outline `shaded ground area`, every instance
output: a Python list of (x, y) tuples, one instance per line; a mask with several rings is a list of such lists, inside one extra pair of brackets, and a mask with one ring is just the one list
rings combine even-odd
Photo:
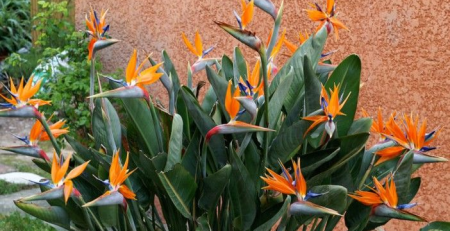
[[(0, 230), (6, 230), (3, 228), (8, 227), (7, 230), (20, 230), (24, 227), (29, 230), (55, 230), (49, 226), (43, 226), (43, 222), (36, 220), (30, 221), (31, 217), (27, 216), (14, 205), (14, 200), (35, 194), (40, 192), (39, 188), (27, 180), (21, 178), (25, 177), (30, 178), (30, 174), (34, 174), (32, 179), (47, 178), (51, 177), (48, 173), (38, 168), (32, 161), (32, 157), (11, 153), (6, 151), (0, 150), (0, 225)], [(14, 135), (21, 136), (28, 136), (29, 132), (35, 121), (34, 119), (14, 118), (0, 118), (0, 129), (1, 133), (0, 140), (0, 147), (24, 145), (22, 141), (18, 140)], [(40, 143), (41, 148), (45, 150), (50, 157), (53, 150), (49, 142)], [(41, 205), (48, 206), (48, 203), (44, 201), (32, 202)], [(71, 151), (66, 148), (62, 153), (67, 153)], [(26, 223), (32, 226), (20, 226)]]

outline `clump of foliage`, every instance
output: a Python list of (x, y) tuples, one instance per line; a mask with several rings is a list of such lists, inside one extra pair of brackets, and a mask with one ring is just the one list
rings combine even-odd
[[(36, 24), (34, 30), (38, 32), (38, 37), (36, 41), (36, 46), (27, 53), (23, 54), (14, 53), (5, 60), (5, 64), (4, 71), (11, 77), (17, 78), (16, 83), (22, 77), (29, 78), (33, 73), (44, 79), (46, 83), (39, 93), (39, 97), (46, 100), (52, 101), (52, 105), (42, 109), (49, 114), (56, 113), (59, 117), (66, 118), (71, 134), (82, 140), (84, 143), (90, 141), (86, 135), (88, 131), (87, 129), (90, 124), (90, 115), (86, 98), (89, 93), (85, 90), (89, 88), (89, 73), (91, 63), (85, 61), (88, 52), (85, 48), (87, 45), (84, 32), (76, 31), (70, 16), (71, 7), (67, 1), (38, 1), (39, 13), (32, 19)], [(101, 63), (95, 62), (96, 69), (101, 69)]]
[[(63, 157), (56, 138), (62, 134), (58, 123), (50, 124), (40, 110), (47, 102), (32, 97), (43, 82), (21, 84), (18, 88), (12, 85), (10, 98), (5, 97), (10, 109), (0, 110), (0, 117), (31, 117), (37, 120), (39, 135), (51, 141), (55, 151), (51, 161), (33, 141), (24, 146), (6, 147), (5, 150), (36, 157), (34, 164), (51, 174), (50, 179), (39, 182), (42, 193), (19, 199), (15, 203), (19, 208), (36, 217), (66, 229), (99, 230), (270, 230), (275, 227), (279, 230), (333, 230), (342, 218), (349, 230), (371, 230), (395, 219), (414, 221), (427, 221), (424, 217), (407, 212), (421, 184), (420, 178), (411, 175), (426, 163), (446, 162), (447, 159), (427, 154), (435, 148), (431, 146), (439, 131), (428, 131), (426, 122), (419, 123), (419, 118), (414, 115), (397, 118), (394, 113), (385, 121), (379, 111), (376, 123), (367, 116), (360, 119), (356, 117), (360, 87), (361, 61), (354, 53), (335, 66), (319, 61), (325, 55), (323, 49), (330, 33), (337, 35), (339, 30), (348, 29), (336, 17), (334, 0), (327, 0), (326, 9), (316, 4), (307, 13), (312, 20), (320, 23), (316, 32), (298, 46), (287, 41), (280, 28), (284, 5), (277, 7), (269, 1), (242, 1), (243, 14), (236, 16), (238, 27), (215, 21), (220, 28), (253, 50), (260, 57), (252, 71), (240, 49), (236, 46), (232, 57), (205, 58), (212, 49), (204, 49), (200, 34), (196, 31), (193, 44), (183, 32), (182, 37), (188, 49), (198, 58), (187, 70), (188, 86), (183, 86), (167, 52), (163, 51), (159, 62), (146, 56), (139, 65), (137, 50), (132, 53), (123, 78), (117, 79), (107, 76), (110, 90), (94, 89), (96, 74), (95, 65), (90, 65), (90, 98), (91, 132), (95, 144), (86, 147), (70, 136), (64, 137), (76, 153)], [(94, 64), (98, 51), (119, 42), (105, 35), (109, 28), (105, 21), (107, 11), (96, 12), (91, 10), (85, 21), (90, 38), (88, 59)], [(275, 20), (267, 45), (249, 29), (256, 5)], [(160, 80), (168, 92), (170, 102), (168, 108), (155, 104), (146, 86)], [(198, 101), (198, 91), (204, 84), (193, 85), (192, 75), (204, 70), (210, 84), (203, 102)], [(284, 44), (294, 54), (283, 64), (278, 63), (276, 56)], [(380, 142), (371, 147), (365, 147), (371, 133), (380, 137)], [(116, 100), (128, 116), (120, 117), (110, 100)], [(51, 205), (46, 207), (33, 204), (37, 200), (46, 200)], [(424, 229), (440, 226), (449, 227), (449, 223), (432, 223)], [(158, 212), (157, 198), (161, 207)]]
[(27, 48), (31, 46), (31, 31), (30, 8), (30, 0), (0, 0), (0, 55), (4, 54), (8, 54), (16, 51), (23, 47)]

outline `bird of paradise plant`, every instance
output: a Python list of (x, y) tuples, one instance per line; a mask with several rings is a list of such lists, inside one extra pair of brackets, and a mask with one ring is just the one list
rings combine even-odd
[(111, 165), (109, 171), (109, 180), (99, 180), (108, 187), (108, 191), (107, 191), (101, 196), (97, 198), (90, 202), (86, 203), (83, 207), (98, 206), (113, 205), (118, 204), (123, 205), (126, 209), (127, 205), (126, 199), (136, 200), (136, 196), (134, 192), (124, 184), (125, 180), (137, 169), (130, 171), (128, 169), (129, 159), (129, 155), (128, 153), (123, 167), (120, 166), (119, 155), (120, 151), (117, 151), (112, 158)]
[(114, 39), (109, 39), (105, 34), (109, 31), (110, 25), (105, 23), (106, 15), (109, 10), (102, 10), (99, 17), (97, 12), (91, 8), (89, 15), (89, 19), (86, 14), (85, 19), (86, 25), (88, 29), (87, 32), (91, 37), (88, 47), (89, 53), (88, 60), (91, 60), (95, 54), (96, 51), (111, 45), (119, 41)]
[(324, 26), (327, 28), (328, 33), (331, 33), (331, 31), (334, 31), (337, 40), (339, 38), (339, 34), (338, 30), (343, 29), (348, 30), (348, 28), (341, 22), (336, 18), (337, 13), (336, 10), (335, 1), (333, 0), (327, 0), (326, 10), (324, 11), (317, 3), (315, 4), (311, 4), (314, 9), (312, 9), (306, 10), (307, 14), (310, 19), (315, 22), (320, 22), (319, 26), (318, 26), (316, 31), (317, 31)]
[(194, 41), (194, 45), (190, 42), (184, 33), (182, 33), (183, 42), (192, 54), (197, 55), (198, 59), (191, 67), (191, 71), (192, 73), (196, 73), (202, 70), (207, 66), (213, 65), (213, 64), (217, 62), (218, 58), (203, 58), (214, 49), (214, 45), (209, 48), (205, 50), (203, 49), (203, 45), (201, 37), (198, 31), (196, 31)]
[(24, 201), (47, 200), (63, 198), (66, 205), (70, 196), (74, 196), (78, 197), (81, 196), (78, 190), (74, 186), (72, 180), (82, 174), (88, 165), (90, 161), (87, 161), (80, 165), (74, 168), (69, 172), (67, 173), (72, 154), (68, 155), (63, 163), (64, 158), (62, 156), (59, 160), (55, 153), (53, 153), (53, 156), (51, 168), (51, 183), (49, 180), (42, 182), (35, 182), (45, 186), (51, 188), (51, 189), (39, 194), (30, 196), (25, 198), (21, 198), (20, 201), (24, 202)]
[(157, 81), (164, 73), (156, 73), (162, 64), (163, 63), (159, 63), (153, 66), (143, 70), (144, 66), (148, 59), (144, 59), (138, 67), (137, 64), (137, 52), (138, 51), (134, 50), (132, 55), (127, 66), (125, 73), (125, 80), (118, 80), (108, 77), (107, 78), (117, 83), (119, 83), (124, 86), (110, 91), (109, 91), (90, 96), (90, 98), (108, 97), (115, 98), (144, 98), (150, 104), (150, 97), (146, 89), (145, 90), (145, 85), (150, 85)]
[[(118, 42), (119, 40), (107, 38), (106, 33), (110, 27), (105, 21), (108, 10), (104, 11), (105, 10), (101, 10), (100, 19), (96, 11), (91, 8), (89, 14), (89, 18), (85, 16), (86, 27), (88, 28), (87, 32), (91, 37), (88, 47), (89, 54), (87, 59), (91, 61), (90, 80), (90, 96), (94, 95), (95, 73), (95, 65), (94, 61), (96, 52), (102, 49), (110, 46)], [(89, 106), (91, 111), (93, 111), (94, 107), (93, 99), (90, 99)]]
[[(22, 141), (27, 145), (23, 146), (1, 147), (0, 149), (9, 151), (20, 154), (27, 155), (34, 157), (42, 158), (50, 162), (50, 160), (45, 152), (38, 146), (38, 142), (46, 141), (50, 141), (50, 136), (46, 132), (40, 121), (36, 120), (35, 124), (32, 127), (28, 136), (23, 137), (15, 136)], [(69, 132), (68, 127), (62, 128), (65, 124), (65, 120), (59, 120), (59, 121), (49, 126), (51, 132), (53, 137), (56, 138), (64, 134), (66, 134)], [(51, 118), (46, 121), (49, 123)]]
[(307, 185), (300, 168), (300, 158), (298, 158), (297, 162), (292, 161), (294, 175), (293, 179), (289, 172), (281, 162), (279, 162), (281, 169), (283, 175), (280, 175), (268, 168), (266, 168), (269, 173), (260, 178), (268, 185), (261, 188), (267, 190), (272, 190), (288, 195), (295, 195), (298, 201), (291, 205), (290, 212), (299, 215), (320, 215), (327, 214), (341, 216), (337, 211), (317, 205), (308, 201), (308, 199), (321, 196), (322, 194), (315, 193), (311, 192), (307, 192)]
[[(245, 106), (249, 113), (253, 115), (256, 114), (256, 110), (257, 108), (252, 98), (245, 97), (240, 99), (240, 91), (236, 88), (232, 88), (232, 82), (231, 79), (228, 83), (227, 91), (225, 98), (225, 108), (231, 120), (226, 124), (218, 125), (213, 128), (209, 130), (205, 137), (206, 141), (210, 141), (211, 137), (217, 134), (225, 134), (238, 133), (255, 132), (262, 131), (267, 132), (274, 130), (266, 128), (239, 121), (237, 121), (238, 116), (240, 108), (240, 102), (246, 101), (241, 105)], [(234, 90), (232, 93), (232, 89)]]
[[(37, 81), (34, 85), (32, 84), (34, 76), (31, 76), (25, 85), (24, 84), (23, 77), (17, 89), (11, 78), (10, 81), (11, 85), (11, 89), (6, 89), (10, 94), (12, 98), (8, 98), (0, 94), (0, 95), (7, 103), (2, 105), (7, 108), (0, 110), (0, 117), (13, 117), (34, 118), (38, 119), (42, 124), (47, 134), (52, 134), (49, 126), (45, 118), (38, 110), (39, 106), (46, 105), (50, 104), (52, 102), (39, 99), (35, 99), (31, 98), (39, 91), (42, 80)], [(56, 152), (60, 155), (60, 149), (53, 135), (48, 135), (54, 147)]]
[[(379, 107), (378, 110), (376, 119), (374, 119), (374, 121), (371, 126), (371, 133), (372, 133), (379, 136), (379, 142), (381, 142), (386, 141), (386, 137), (383, 135), (389, 132), (386, 131), (385, 123), (383, 119), (381, 107)], [(366, 110), (362, 109), (362, 113), (364, 117), (366, 117), (370, 118), (370, 116)], [(396, 114), (396, 112), (393, 112), (391, 116), (391, 118), (395, 118)]]
[(403, 210), (406, 209), (411, 208), (417, 205), (417, 203), (407, 204), (398, 204), (398, 197), (395, 183), (393, 178), (391, 175), (391, 179), (386, 180), (385, 187), (380, 183), (376, 177), (373, 177), (373, 181), (375, 188), (368, 187), (372, 191), (362, 191), (358, 190), (353, 194), (349, 194), (350, 197), (362, 203), (363, 204), (372, 208), (372, 215), (376, 216), (394, 218), (407, 220), (420, 221), (427, 221), (423, 218)]
[(323, 111), (324, 115), (314, 115), (301, 118), (304, 120), (313, 121), (313, 122), (307, 130), (304, 136), (305, 136), (314, 128), (318, 125), (322, 123), (326, 122), (325, 126), (325, 130), (330, 138), (332, 137), (336, 127), (334, 120), (337, 116), (342, 115), (346, 115), (341, 111), (344, 106), (350, 95), (348, 95), (341, 103), (339, 93), (340, 89), (340, 85), (335, 85), (333, 89), (330, 89), (330, 96), (323, 85), (322, 86), (320, 100), (320, 104)]
[(32, 106), (36, 108), (43, 105), (47, 105), (52, 102), (38, 99), (31, 99), (37, 93), (40, 88), (42, 82), (42, 78), (38, 81), (34, 85), (32, 84), (34, 76), (32, 75), (24, 86), (24, 80), (22, 77), (20, 83), (17, 88), (14, 83), (12, 78), (10, 78), (10, 85), (11, 89), (5, 88), (11, 94), (11, 98), (8, 98), (1, 94), (0, 95), (7, 103), (2, 104), (3, 107), (16, 109), (27, 105)]
[(254, 0), (252, 0), (248, 3), (247, 4), (245, 0), (241, 0), (241, 2), (242, 14), (240, 15), (237, 14), (235, 10), (234, 13), (240, 29), (243, 30), (249, 25), (252, 20), (254, 16)]
[(403, 117), (404, 129), (403, 131), (395, 120), (395, 115), (394, 113), (386, 124), (386, 131), (383, 135), (389, 139), (395, 141), (397, 145), (380, 150), (375, 153), (380, 157), (376, 163), (377, 165), (401, 155), (406, 150), (411, 150), (414, 154), (414, 163), (422, 163), (445, 162), (447, 159), (430, 155), (426, 153), (437, 148), (429, 146), (434, 139), (438, 136), (440, 130), (436, 130), (426, 133), (427, 122), (424, 120), (419, 128), (419, 116), (413, 117), (413, 115)]

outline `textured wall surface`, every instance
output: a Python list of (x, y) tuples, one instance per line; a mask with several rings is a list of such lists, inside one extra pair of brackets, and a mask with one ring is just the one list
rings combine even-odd
[[(450, 80), (449, 76), (450, 68), (446, 63), (450, 60), (450, 48), (448, 50), (450, 6), (445, 0), (380, 0), (376, 1), (357, 0), (353, 1), (337, 1), (337, 8), (339, 19), (349, 27), (351, 31), (342, 31), (338, 42), (333, 38), (329, 39), (326, 50), (339, 49), (331, 58), (335, 62), (339, 62), (349, 54), (356, 53), (361, 57), (363, 65), (362, 76), (363, 87), (359, 105), (373, 114), (380, 105), (383, 109), (386, 117), (393, 109), (403, 113), (417, 113), (423, 118), (427, 117), (429, 128), (443, 126), (442, 131), (435, 144), (440, 147), (433, 154), (449, 158), (450, 140), (449, 114), (450, 109), (447, 105), (450, 100)], [(124, 69), (134, 47), (138, 49), (141, 59), (148, 53), (153, 52), (153, 57), (158, 58), (162, 49), (166, 49), (173, 59), (183, 83), (186, 83), (185, 71), (188, 61), (194, 62), (197, 58), (188, 52), (181, 40), (181, 31), (186, 32), (189, 38), (193, 38), (195, 30), (200, 30), (205, 46), (217, 44), (217, 48), (208, 57), (219, 56), (224, 53), (230, 55), (234, 46), (242, 46), (214, 24), (213, 20), (235, 23), (232, 10), (240, 11), (239, 0), (176, 0), (172, 1), (154, 0), (100, 0), (96, 1), (78, 0), (76, 4), (76, 20), (79, 28), (84, 29), (84, 16), (90, 5), (96, 9), (109, 9), (107, 20), (111, 27), (110, 36), (122, 40), (115, 48), (99, 52), (107, 72), (120, 68)], [(450, 163), (428, 165), (415, 174), (422, 177), (421, 190), (414, 200), (420, 204), (411, 210), (431, 220), (449, 220)], [(285, 16), (281, 27), (287, 29), (289, 39), (295, 42), (299, 31), (312, 30), (317, 26), (309, 21), (303, 9), (308, 7), (309, 0), (285, 0)], [(258, 10), (250, 27), (260, 37), (266, 39), (271, 28), (266, 25), (272, 21), (266, 14)], [(401, 221), (391, 221), (385, 228), (390, 231), (397, 230), (417, 230), (425, 224)], [(165, 91), (157, 84), (151, 88), (151, 93), (165, 101)], [(202, 74), (194, 77), (194, 83), (206, 79)], [(256, 55), (244, 47), (248, 59)], [(282, 1), (274, 0), (278, 7)], [(323, 5), (326, 1), (320, 0), (319, 4)], [(284, 60), (280, 56), (279, 63)], [(284, 49), (282, 53), (289, 53)]]

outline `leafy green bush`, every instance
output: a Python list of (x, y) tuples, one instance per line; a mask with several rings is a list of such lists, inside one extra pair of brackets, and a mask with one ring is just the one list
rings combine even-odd
[(31, 46), (31, 31), (30, 8), (30, 0), (0, 0), (0, 54), (8, 54), (14, 52), (23, 47), (27, 47), (27, 48)]
[[(72, 134), (83, 140), (83, 143), (88, 142), (87, 129), (90, 123), (90, 116), (86, 99), (89, 93), (85, 90), (89, 88), (89, 73), (91, 63), (85, 61), (89, 51), (85, 49), (87, 45), (84, 32), (76, 31), (70, 17), (70, 7), (67, 1), (56, 2), (52, 1), (38, 1), (39, 13), (32, 19), (38, 25), (34, 28), (39, 34), (36, 42), (37, 46), (28, 53), (22, 54), (15, 53), (6, 59), (4, 70), (10, 76), (15, 78), (28, 77), (34, 72), (47, 83), (40, 93), (38, 93), (39, 97), (43, 99), (52, 101), (52, 105), (43, 109), (48, 115), (55, 113), (60, 117), (65, 118)], [(97, 70), (101, 69), (101, 64), (98, 62), (95, 63)]]

